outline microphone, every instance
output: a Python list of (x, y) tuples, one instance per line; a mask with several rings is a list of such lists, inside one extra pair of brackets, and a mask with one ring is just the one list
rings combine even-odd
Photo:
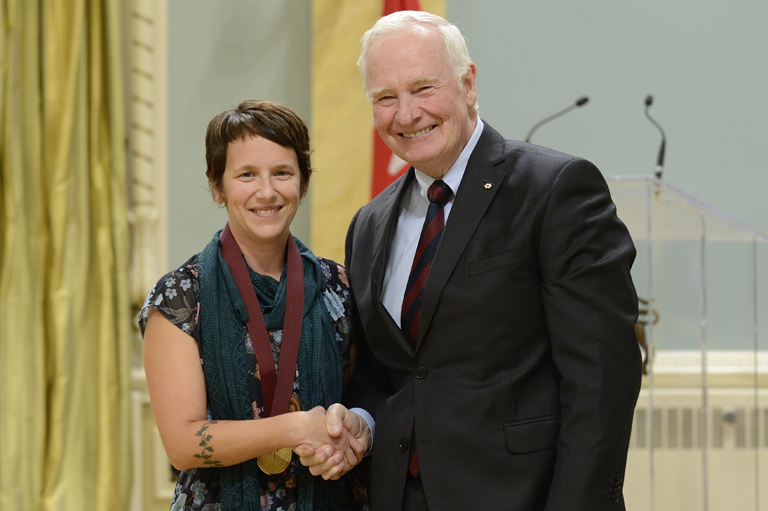
[(655, 173), (656, 178), (660, 179), (662, 178), (663, 166), (665, 154), (666, 139), (664, 131), (658, 123), (650, 116), (649, 111), (650, 106), (653, 104), (653, 96), (649, 94), (645, 99), (645, 114), (652, 124), (654, 124), (661, 133), (662, 139), (657, 159), (657, 165)]
[(560, 111), (544, 119), (533, 126), (526, 137), (525, 142), (530, 142), (531, 137), (534, 132), (541, 126), (546, 123), (554, 119), (563, 115), (576, 107), (580, 107), (587, 103), (590, 99), (586, 96), (582, 96), (575, 101), (575, 103)]

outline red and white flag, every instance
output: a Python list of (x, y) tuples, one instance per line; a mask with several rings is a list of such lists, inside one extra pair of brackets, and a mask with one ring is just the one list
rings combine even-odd
[[(375, 197), (396, 179), (408, 170), (409, 164), (397, 156), (388, 148), (374, 127), (373, 134), (373, 168), (371, 184), (371, 198)], [(383, 9), (383, 16), (402, 10), (421, 10), (419, 0), (384, 0)]]

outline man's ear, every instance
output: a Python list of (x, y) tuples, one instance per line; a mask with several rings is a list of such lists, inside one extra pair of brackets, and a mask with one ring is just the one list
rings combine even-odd
[(475, 64), (473, 62), (469, 62), (468, 66), (468, 70), (463, 80), (462, 86), (463, 85), (467, 100), (467, 105), (471, 110), (477, 102), (477, 95), (476, 80), (477, 72)]

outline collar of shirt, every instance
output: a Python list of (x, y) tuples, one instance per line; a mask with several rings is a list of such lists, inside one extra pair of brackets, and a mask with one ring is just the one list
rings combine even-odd
[[(444, 212), (444, 218), (447, 221), (453, 201), (466, 169), (469, 158), (477, 144), (484, 126), (482, 120), (478, 117), (477, 124), (475, 129), (467, 144), (462, 151), (458, 158), (442, 178), (443, 181), (450, 187), (454, 194), (450, 201), (445, 205)], [(425, 217), (429, 201), (427, 194), (428, 189), (436, 179), (414, 168), (414, 173), (415, 179), (411, 187), (411, 192), (409, 198), (403, 205), (403, 209), (406, 209), (413, 213), (423, 211), (420, 216)]]

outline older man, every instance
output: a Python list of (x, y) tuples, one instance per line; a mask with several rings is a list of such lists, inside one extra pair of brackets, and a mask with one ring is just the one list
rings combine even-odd
[(629, 270), (636, 254), (627, 230), (618, 217), (599, 169), (587, 161), (543, 148), (505, 139), (477, 116), (476, 71), (459, 30), (438, 16), (406, 10), (382, 18), (364, 35), (359, 63), (378, 132), (393, 152), (413, 167), (355, 215), (348, 231), (346, 261), (359, 317), (360, 357), (345, 403), (368, 410), (376, 421), (370, 502), (372, 511), (411, 510), (550, 510), (591, 511), (624, 509), (622, 486), (632, 415), (640, 384), (640, 356), (633, 329), (638, 305)]

